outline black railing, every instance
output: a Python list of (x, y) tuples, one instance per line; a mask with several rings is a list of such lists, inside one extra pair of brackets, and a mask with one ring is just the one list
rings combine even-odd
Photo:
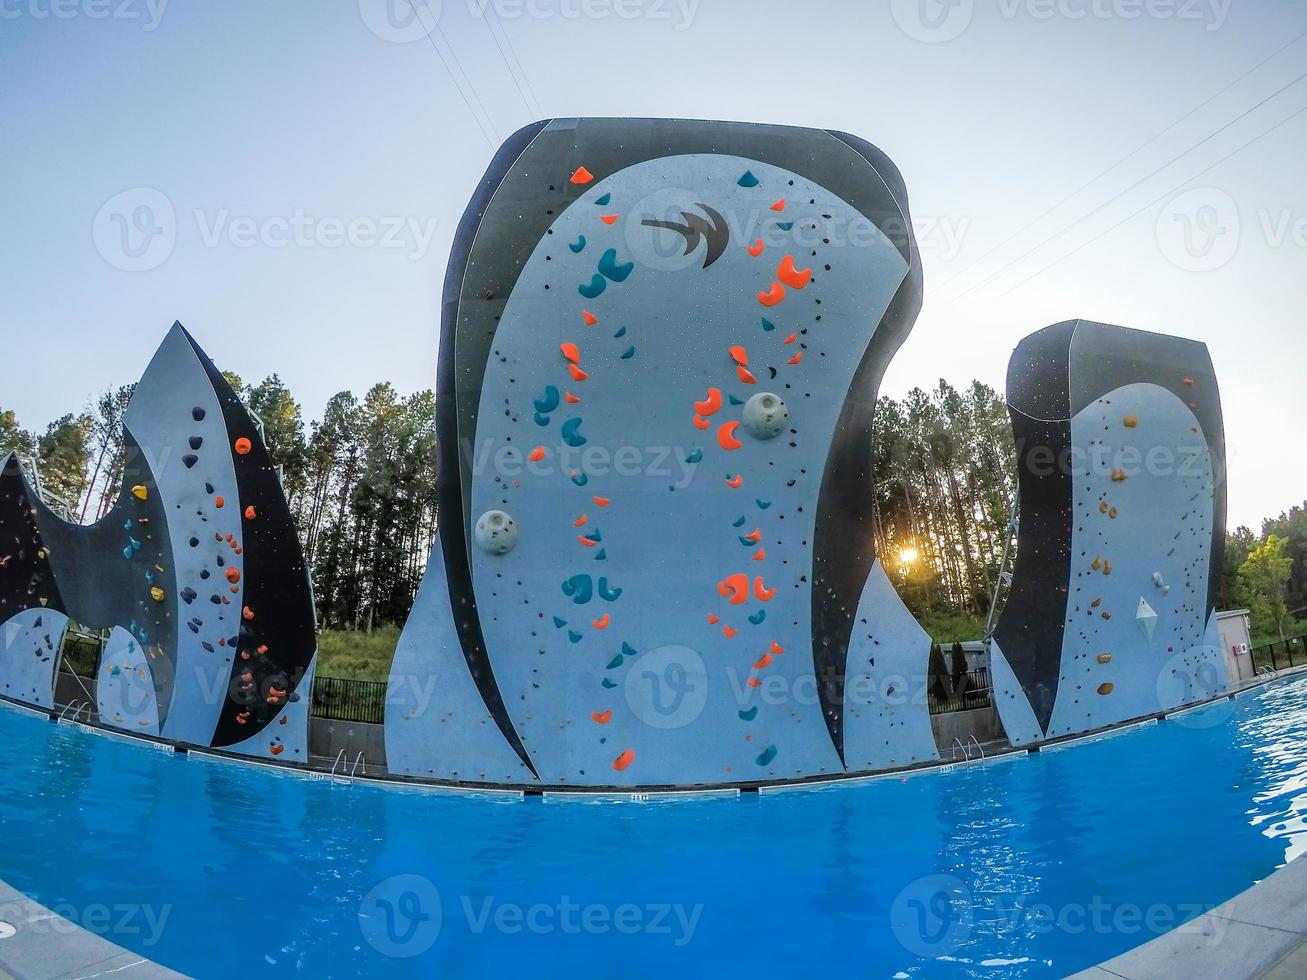
[(385, 703), (387, 681), (360, 680), (322, 676), (314, 678), (312, 701), (312, 716), (325, 719), (380, 724), (384, 723)]
[(1280, 641), (1272, 642), (1253, 649), (1252, 657), (1255, 667), (1269, 666), (1276, 671), (1307, 664), (1307, 636), (1299, 636)]
[(930, 715), (989, 707), (992, 703), (989, 668), (980, 668), (968, 671), (958, 677), (956, 684), (950, 675), (934, 675), (928, 679), (927, 696)]

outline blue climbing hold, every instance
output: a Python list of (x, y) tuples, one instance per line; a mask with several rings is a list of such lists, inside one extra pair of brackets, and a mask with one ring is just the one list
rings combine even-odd
[(569, 248), (574, 254), (578, 254), (586, 247), (586, 239), (584, 235), (578, 235), (577, 241), (569, 244)]
[(606, 577), (600, 577), (598, 584), (598, 593), (603, 600), (610, 602), (616, 601), (621, 595), (623, 590), (619, 587), (609, 587)]
[(748, 721), (752, 721), (757, 715), (758, 711), (758, 707), (755, 705), (752, 707), (738, 711), (738, 715), (741, 720)]
[(577, 472), (572, 475), (571, 479), (574, 484), (579, 487), (583, 487), (587, 485), (589, 480), (588, 475), (583, 472)]
[(553, 385), (547, 385), (542, 396), (532, 402), (537, 413), (547, 414), (556, 410), (560, 403), (560, 393), (558, 388)]
[(637, 655), (637, 651), (627, 642), (623, 640), (622, 647), (622, 653), (628, 657), (633, 657)]
[(611, 200), (611, 192), (607, 192), (595, 199), (594, 204), (597, 206), (605, 206), (609, 204)]
[(584, 436), (580, 434), (579, 430), (583, 420), (579, 417), (574, 417), (566, 421), (561, 428), (561, 433), (564, 440), (569, 446), (575, 448), (584, 445), (588, 440)]
[(771, 501), (766, 500), (759, 498), (755, 501), (758, 507), (763, 510), (769, 509), (771, 505)]
[(703, 455), (703, 450), (700, 448), (696, 448), (688, 454), (685, 460), (686, 464), (696, 464), (702, 461)]
[(625, 336), (627, 332), (627, 326), (622, 326), (613, 335), (614, 339), (619, 339)]
[(589, 283), (578, 286), (578, 291), (585, 299), (595, 299), (605, 291), (607, 283), (604, 277), (596, 273), (592, 278)]
[(598, 263), (598, 272), (615, 283), (622, 283), (628, 278), (634, 268), (634, 262), (618, 263), (616, 248), (609, 248), (604, 253)]
[(561, 588), (564, 594), (572, 599), (575, 604), (583, 605), (591, 601), (593, 594), (593, 580), (588, 574), (577, 574), (563, 581)]
[(766, 609), (759, 609), (757, 612), (748, 616), (749, 622), (754, 625), (761, 625), (766, 617)]
[(621, 359), (625, 360), (629, 360), (634, 357), (636, 350), (635, 346), (631, 346), (621, 355)]
[(743, 526), (746, 522), (746, 518), (743, 514), (732, 523), (733, 528), (739, 528)]
[(751, 170), (746, 170), (744, 174), (738, 179), (737, 183), (740, 187), (749, 188), (757, 187), (761, 181), (753, 174)]
[(761, 320), (762, 328), (764, 332), (771, 332), (775, 330), (775, 324), (766, 318), (764, 316)]
[(777, 754), (777, 749), (775, 745), (771, 745), (766, 749), (757, 757), (756, 762), (758, 766), (765, 766), (771, 763), (775, 758)]
[(535, 412), (533, 415), (533, 419), (538, 426), (547, 427), (550, 423), (550, 419), (548, 415), (541, 414), (540, 412)]
[(567, 624), (567, 620), (560, 618), (562, 617), (554, 616), (553, 621), (556, 628), (564, 628)]

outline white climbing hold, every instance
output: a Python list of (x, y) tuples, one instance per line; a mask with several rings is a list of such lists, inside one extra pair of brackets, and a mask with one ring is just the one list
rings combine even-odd
[(1158, 615), (1142, 596), (1140, 598), (1135, 620), (1144, 633), (1148, 641), (1152, 642)]
[(518, 539), (518, 528), (512, 516), (501, 510), (491, 510), (482, 515), (477, 522), (475, 529), (475, 538), (478, 545), (485, 552), (496, 555), (505, 555), (514, 548)]
[(775, 438), (783, 431), (788, 421), (788, 407), (781, 397), (771, 392), (761, 392), (749, 398), (743, 409), (742, 418), (745, 429), (757, 439), (764, 440)]
[(1161, 590), (1163, 594), (1168, 594), (1170, 590), (1170, 586), (1166, 584), (1162, 575), (1160, 572), (1154, 572), (1152, 578), (1155, 585)]

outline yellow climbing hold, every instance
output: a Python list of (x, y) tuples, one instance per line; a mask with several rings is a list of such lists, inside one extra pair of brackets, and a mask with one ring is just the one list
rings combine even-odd
[(1101, 556), (1096, 555), (1096, 556), (1091, 565), (1091, 567), (1094, 571), (1098, 571), (1102, 566), (1102, 561)]
[(1114, 689), (1114, 684), (1110, 682), (1106, 682), (1099, 685), (1096, 692), (1100, 695), (1110, 695)]
[(1133, 415), (1126, 415), (1123, 420), (1123, 425), (1128, 428), (1135, 428), (1138, 424), (1138, 418)]
[(150, 589), (151, 596), (155, 602), (163, 602), (165, 595), (164, 591), (159, 587), (155, 586)]
[(1112, 654), (1108, 653), (1103, 653), (1097, 656), (1097, 662), (1104, 665), (1110, 663), (1112, 660)]
[(1110, 560), (1104, 562), (1103, 569), (1103, 575), (1110, 575), (1112, 571), (1112, 565)]
[(143, 485), (135, 485), (132, 489), (132, 494), (138, 499), (144, 501), (148, 499), (148, 489)]
[(1111, 474), (1111, 478), (1113, 482), (1121, 482), (1127, 479), (1127, 475), (1124, 470), (1118, 469)]
[(1109, 518), (1114, 520), (1117, 518), (1118, 514), (1117, 508), (1111, 507), (1108, 511)]
[(1106, 500), (1100, 500), (1099, 509), (1100, 513), (1107, 513), (1108, 509), (1108, 505)]

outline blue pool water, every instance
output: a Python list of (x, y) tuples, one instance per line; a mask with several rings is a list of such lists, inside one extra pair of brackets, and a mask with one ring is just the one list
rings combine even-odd
[(0, 709), (1, 878), (110, 939), (195, 976), (494, 976), (525, 968), (541, 976), (631, 977), (713, 974), (760, 976), (1060, 976), (1126, 950), (1265, 877), (1305, 846), (1303, 815), (1307, 810), (1307, 680), (1300, 679), (1127, 734), (982, 767), (756, 797), (647, 802), (513, 801), (380, 787), (331, 785), (122, 743)]

